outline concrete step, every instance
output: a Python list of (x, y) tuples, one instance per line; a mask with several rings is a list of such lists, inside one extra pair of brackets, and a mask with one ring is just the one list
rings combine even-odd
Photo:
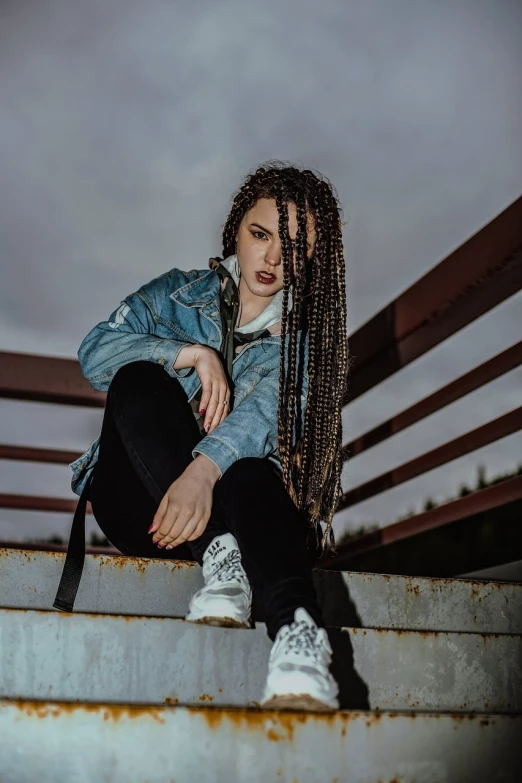
[[(225, 629), (193, 624), (177, 619), (2, 609), (0, 613), (0, 698), (128, 703), (196, 705), (207, 702), (223, 706), (256, 706), (261, 698), (271, 644), (263, 625), (251, 630)], [(522, 636), (346, 628), (328, 630), (334, 653), (333, 670), (341, 689), (341, 707), (351, 709), (507, 712), (522, 712)]]
[(517, 560), (478, 570), (468, 574), (463, 574), (464, 578), (487, 580), (492, 580), (514, 582), (522, 582), (522, 560)]
[(238, 709), (124, 707), (105, 704), (91, 705), (0, 701), (0, 780), (10, 783), (83, 783), (124, 781), (128, 783), (195, 783), (245, 783), (301, 781), (305, 783), (372, 783), (390, 781), (405, 783), (519, 783), (522, 777), (522, 716), (472, 715), (340, 712), (331, 716)]
[[(417, 578), (352, 572), (315, 571), (315, 580), (326, 623), (333, 627), (354, 627), (452, 631), (506, 634), (522, 633), (522, 584), (471, 580)], [(131, 558), (122, 556), (88, 555), (75, 606), (77, 611), (150, 616), (184, 617), (187, 611), (189, 598), (202, 584), (201, 569), (196, 564), (177, 561)], [(43, 609), (51, 609), (66, 554), (23, 550), (0, 549), (0, 604), (5, 607)]]

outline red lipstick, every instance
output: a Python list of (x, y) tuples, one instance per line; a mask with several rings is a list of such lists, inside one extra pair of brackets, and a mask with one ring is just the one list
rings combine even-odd
[(276, 278), (275, 279), (275, 275), (266, 276), (264, 273), (256, 272), (256, 280), (257, 280), (262, 283), (266, 284), (270, 284), (274, 282)]

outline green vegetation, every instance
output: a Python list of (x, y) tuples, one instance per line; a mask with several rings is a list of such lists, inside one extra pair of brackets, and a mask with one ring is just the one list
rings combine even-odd
[[(438, 504), (432, 497), (426, 498), (421, 508), (418, 512), (412, 507), (404, 514), (398, 517), (394, 522), (398, 522), (410, 518), (423, 511), (428, 511), (439, 506), (470, 494), (474, 492), (500, 483), (506, 480), (522, 474), (522, 463), (520, 463), (515, 470), (507, 473), (499, 474), (488, 481), (486, 478), (486, 470), (484, 464), (479, 464), (477, 468), (477, 478), (475, 486), (471, 488), (465, 483), (461, 484), (458, 495), (447, 499)], [(379, 528), (379, 524), (373, 521), (362, 525), (357, 530), (343, 532), (336, 541), (337, 545), (350, 541), (362, 535), (373, 531)]]

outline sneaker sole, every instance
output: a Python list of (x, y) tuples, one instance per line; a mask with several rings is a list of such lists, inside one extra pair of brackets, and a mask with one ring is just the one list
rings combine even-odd
[(286, 710), (301, 710), (319, 712), (334, 712), (337, 708), (329, 705), (319, 700), (308, 694), (283, 694), (279, 695), (275, 695), (261, 705), (263, 709)]
[(251, 625), (229, 617), (206, 616), (196, 619), (189, 619), (187, 616), (185, 619), (190, 622), (218, 627), (246, 629), (251, 629)]

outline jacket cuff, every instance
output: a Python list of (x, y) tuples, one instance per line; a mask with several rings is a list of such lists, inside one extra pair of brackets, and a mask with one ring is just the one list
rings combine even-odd
[(165, 338), (159, 342), (158, 346), (154, 350), (151, 356), (152, 361), (161, 364), (170, 376), (176, 378), (183, 378), (188, 376), (194, 369), (193, 367), (185, 368), (178, 370), (174, 369), (174, 365), (182, 348), (192, 344), (190, 343), (183, 343), (179, 341)]
[(226, 442), (214, 435), (207, 435), (200, 441), (192, 451), (193, 458), (196, 454), (201, 453), (208, 457), (217, 466), (221, 473), (220, 478), (232, 464), (240, 458), (240, 455)]

